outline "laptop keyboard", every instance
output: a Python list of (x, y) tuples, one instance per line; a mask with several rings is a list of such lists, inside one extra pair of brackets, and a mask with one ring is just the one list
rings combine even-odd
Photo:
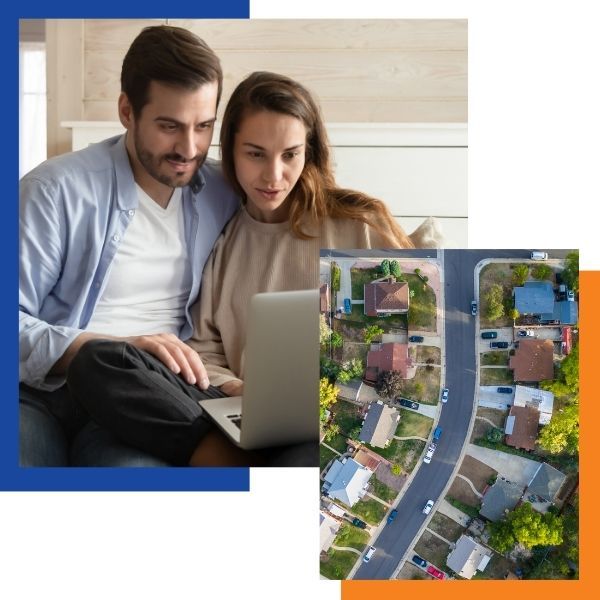
[(228, 415), (227, 418), (228, 418), (232, 421), (234, 425), (241, 429), (242, 416), (241, 414), (237, 414), (235, 415)]

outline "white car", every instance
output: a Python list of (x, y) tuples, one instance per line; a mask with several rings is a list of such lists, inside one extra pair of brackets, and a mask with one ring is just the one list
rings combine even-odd
[(423, 460), (427, 464), (429, 464), (435, 451), (436, 447), (437, 446), (433, 443), (432, 442), (429, 446), (425, 456)]
[(369, 562), (371, 558), (374, 554), (376, 550), (376, 548), (372, 546), (370, 546), (368, 550), (363, 559), (364, 562), (367, 563)]
[(441, 399), (442, 403), (446, 403), (448, 401), (449, 389), (447, 388), (443, 388), (441, 396)]
[(426, 515), (430, 513), (432, 508), (433, 508), (434, 502), (433, 500), (428, 500), (422, 511), (422, 513)]

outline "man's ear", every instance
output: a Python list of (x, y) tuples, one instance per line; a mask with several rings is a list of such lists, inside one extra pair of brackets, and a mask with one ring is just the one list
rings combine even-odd
[(118, 101), (118, 107), (119, 119), (122, 125), (128, 130), (132, 127), (134, 119), (133, 114), (133, 110), (131, 105), (127, 96), (124, 92), (121, 92)]

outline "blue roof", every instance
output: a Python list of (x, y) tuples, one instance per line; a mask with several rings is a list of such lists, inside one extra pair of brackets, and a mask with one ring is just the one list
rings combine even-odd
[(548, 314), (541, 314), (541, 321), (558, 321), (562, 324), (576, 324), (578, 321), (578, 306), (576, 301), (561, 301), (555, 303), (553, 312)]
[(514, 287), (515, 303), (515, 308), (522, 314), (552, 314), (554, 307), (554, 295), (552, 283), (545, 281), (534, 281), (530, 282), (525, 282), (524, 287)]

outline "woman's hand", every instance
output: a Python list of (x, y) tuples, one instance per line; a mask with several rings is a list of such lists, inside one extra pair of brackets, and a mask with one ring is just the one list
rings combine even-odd
[(222, 391), (228, 396), (243, 396), (243, 382), (240, 380), (231, 380), (220, 386), (221, 391)]

